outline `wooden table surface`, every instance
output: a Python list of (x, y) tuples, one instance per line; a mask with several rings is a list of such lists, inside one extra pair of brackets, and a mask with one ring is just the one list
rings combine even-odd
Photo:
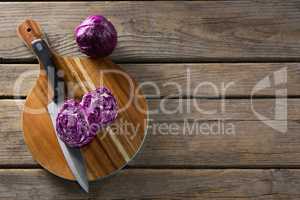
[[(0, 199), (160, 199), (300, 199), (300, 1), (260, 0), (216, 1), (126, 1), (94, 2), (0, 2), (0, 132)], [(118, 46), (111, 58), (141, 83), (155, 83), (159, 90), (159, 94), (149, 85), (143, 87), (150, 109), (158, 111), (150, 115), (151, 121), (146, 142), (141, 152), (128, 166), (116, 175), (91, 184), (91, 193), (85, 194), (76, 183), (63, 180), (45, 171), (33, 160), (24, 143), (20, 121), (22, 105), (26, 96), (36, 80), (37, 75), (28, 76), (22, 85), (20, 93), (16, 94), (14, 88), (21, 75), (30, 70), (38, 69), (37, 61), (32, 54), (16, 36), (16, 26), (26, 18), (31, 17), (41, 22), (52, 47), (63, 55), (79, 55), (73, 36), (73, 28), (87, 16), (98, 13), (105, 15), (114, 23), (119, 34)], [(198, 134), (195, 129), (188, 135), (186, 130), (196, 125), (206, 124), (209, 128), (218, 122), (234, 127), (234, 134), (216, 134), (212, 131)], [(268, 125), (269, 119), (276, 124), (286, 124), (287, 131), (283, 131)], [(267, 80), (271, 83), (257, 92), (253, 93), (260, 80)], [(156, 128), (161, 124), (176, 124), (177, 129)], [(165, 113), (161, 106), (175, 110), (173, 113)], [(195, 105), (214, 112), (199, 112)], [(282, 73), (287, 76), (278, 82), (277, 75)], [(286, 117), (279, 107), (286, 104)], [(184, 105), (182, 110), (174, 109), (179, 105)], [(180, 91), (174, 86), (176, 82), (181, 87)], [(205, 85), (194, 92), (201, 83)]]

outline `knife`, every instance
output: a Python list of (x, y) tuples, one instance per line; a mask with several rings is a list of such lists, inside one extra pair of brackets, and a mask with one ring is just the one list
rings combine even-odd
[(53, 89), (53, 93), (54, 93), (53, 97), (51, 101), (47, 106), (48, 110), (58, 142), (68, 165), (72, 173), (81, 187), (87, 192), (89, 191), (89, 185), (84, 160), (82, 156), (79, 148), (73, 148), (66, 145), (58, 136), (56, 130), (56, 118), (59, 111), (63, 103), (64, 97), (63, 92), (63, 88), (58, 86), (60, 79), (57, 75), (57, 71), (51, 57), (52, 54), (47, 44), (44, 40), (40, 39), (35, 39), (37, 40), (32, 41), (31, 45), (34, 52), (37, 56), (40, 62), (45, 68), (48, 79), (48, 83)]

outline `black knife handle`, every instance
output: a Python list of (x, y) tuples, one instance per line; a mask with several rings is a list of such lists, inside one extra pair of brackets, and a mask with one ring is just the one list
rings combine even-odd
[(32, 41), (32, 48), (34, 52), (38, 58), (40, 63), (44, 66), (48, 78), (48, 82), (51, 86), (53, 90), (54, 95), (53, 98), (54, 101), (57, 101), (59, 94), (60, 91), (58, 87), (58, 83), (59, 79), (57, 75), (57, 70), (52, 60), (52, 54), (50, 49), (45, 41), (41, 39), (37, 39), (37, 40)]

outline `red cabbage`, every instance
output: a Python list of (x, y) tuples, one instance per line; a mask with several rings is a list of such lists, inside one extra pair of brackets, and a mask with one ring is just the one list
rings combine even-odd
[(75, 29), (75, 35), (76, 41), (79, 47), (80, 51), (91, 57), (105, 57), (111, 54), (116, 46), (117, 42), (117, 34), (116, 30), (111, 22), (104, 17), (100, 15), (94, 15), (87, 18), (79, 25)]
[(117, 115), (117, 111), (118, 109), (116, 100), (112, 94), (107, 88), (101, 87), (84, 95), (80, 104), (84, 109), (87, 116), (88, 121), (90, 125), (99, 125), (100, 127), (101, 128), (106, 125), (112, 122), (116, 119)]
[(74, 100), (69, 100), (65, 101), (57, 117), (56, 122), (56, 129), (59, 136), (68, 146), (75, 147), (81, 147), (89, 143), (94, 138), (101, 128), (111, 123), (116, 119), (117, 115), (118, 108), (116, 100), (110, 91), (106, 87), (101, 87), (84, 95), (80, 103)]
[(74, 100), (68, 100), (64, 102), (64, 104), (59, 113), (56, 120), (56, 129), (59, 136), (61, 140), (65, 142), (68, 146), (73, 147), (81, 147), (89, 143), (94, 137), (96, 135), (89, 131), (89, 126), (84, 110), (80, 105), (79, 103)]

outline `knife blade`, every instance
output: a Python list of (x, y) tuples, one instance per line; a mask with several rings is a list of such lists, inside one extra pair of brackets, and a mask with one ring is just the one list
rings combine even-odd
[(62, 89), (57, 87), (59, 79), (57, 75), (55, 66), (52, 61), (51, 56), (52, 55), (46, 42), (41, 39), (37, 39), (32, 42), (32, 48), (35, 53), (39, 59), (39, 62), (44, 65), (48, 78), (48, 82), (53, 89), (54, 94), (53, 98), (47, 107), (55, 132), (59, 145), (62, 151), (66, 161), (72, 173), (81, 187), (87, 192), (89, 191), (89, 185), (84, 160), (79, 148), (73, 148), (68, 146), (61, 140), (57, 134), (56, 129), (56, 118), (59, 111), (63, 103), (63, 94)]
[[(89, 187), (87, 178), (86, 174), (86, 170), (84, 165), (84, 161), (79, 148), (72, 148), (67, 146), (58, 136), (56, 131), (55, 131), (59, 144), (66, 160), (73, 174), (77, 181), (83, 189), (87, 192), (89, 191)], [(61, 105), (57, 104), (53, 101), (48, 104), (48, 111), (52, 121), (53, 125), (53, 127), (56, 127), (56, 117), (61, 107)]]

